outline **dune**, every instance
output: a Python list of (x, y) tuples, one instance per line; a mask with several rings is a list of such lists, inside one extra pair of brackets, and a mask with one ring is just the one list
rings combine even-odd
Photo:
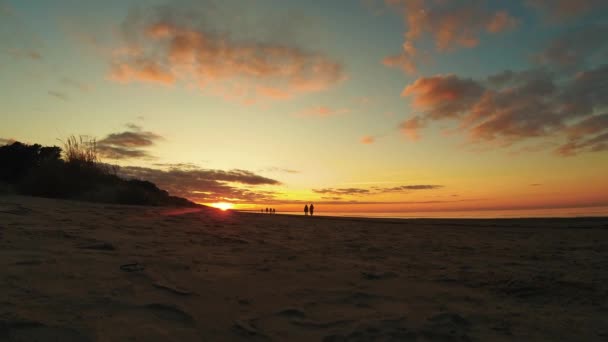
[(588, 341), (608, 339), (608, 218), (468, 220), (422, 220), (361, 219), (252, 214), (201, 208), (179, 209), (99, 204), (16, 196), (1, 196), (0, 207), (0, 341), (269, 341), (436, 341), (567, 340)]

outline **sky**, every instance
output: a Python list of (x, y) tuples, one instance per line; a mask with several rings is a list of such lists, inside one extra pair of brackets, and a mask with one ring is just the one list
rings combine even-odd
[(437, 212), (471, 210), (510, 210), (608, 207), (608, 2), (601, 0), (461, 0), (224, 0), (174, 1), (0, 0), (0, 145), (14, 141), (58, 146), (70, 134), (95, 138), (102, 162), (119, 165), (122, 176), (147, 179), (172, 193), (205, 204), (229, 203), (240, 209), (276, 208), (280, 211), (297, 210), (312, 201), (318, 210), (356, 212)]

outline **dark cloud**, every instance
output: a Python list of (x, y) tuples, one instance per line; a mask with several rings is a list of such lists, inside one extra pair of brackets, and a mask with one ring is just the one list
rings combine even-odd
[[(577, 153), (584, 151), (600, 151), (604, 149), (604, 141), (601, 136), (591, 136), (603, 132), (604, 116), (594, 114), (608, 106), (608, 65), (604, 65), (569, 76), (540, 69), (527, 70), (519, 72), (507, 71), (489, 77), (485, 80), (476, 80), (450, 75), (442, 75), (419, 79), (405, 88), (403, 95), (412, 98), (412, 106), (422, 114), (414, 118), (425, 123), (438, 120), (453, 119), (458, 123), (458, 129), (467, 133), (472, 142), (493, 142), (499, 146), (507, 146), (538, 137), (547, 137), (557, 139), (569, 137), (570, 141), (559, 150), (561, 154)], [(602, 127), (602, 131), (596, 128), (592, 131), (589, 127)], [(573, 137), (573, 132), (579, 132), (579, 136)], [(411, 129), (417, 136), (417, 130)]]
[(383, 193), (384, 192), (398, 192), (414, 190), (429, 190), (442, 188), (445, 186), (439, 185), (404, 185), (406, 186), (401, 186), (389, 188), (385, 188), (381, 189)]
[(69, 97), (65, 93), (57, 91), (51, 90), (49, 90), (48, 93), (49, 95), (59, 99), (63, 101), (68, 101), (69, 99)]
[(141, 158), (150, 157), (149, 153), (144, 149), (153, 146), (157, 141), (162, 139), (162, 137), (152, 132), (142, 130), (138, 125), (128, 124), (130, 131), (126, 131), (118, 133), (112, 133), (97, 142), (97, 149), (101, 157), (104, 157), (110, 159), (120, 159)]
[(166, 170), (130, 166), (120, 168), (119, 174), (126, 178), (144, 179), (151, 181), (172, 194), (190, 199), (197, 202), (213, 202), (222, 201), (256, 203), (275, 200), (276, 193), (272, 191), (254, 190), (250, 187), (261, 185), (281, 185), (279, 181), (261, 176), (245, 170), (232, 170), (226, 171), (222, 170), (204, 169), (188, 167), (184, 168), (173, 167)]

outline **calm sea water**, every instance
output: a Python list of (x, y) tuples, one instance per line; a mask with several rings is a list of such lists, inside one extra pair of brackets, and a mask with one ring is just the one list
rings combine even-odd
[[(547, 209), (505, 210), (456, 211), (413, 212), (327, 212), (317, 209), (315, 211), (315, 216), (361, 217), (372, 218), (517, 218), (570, 217), (608, 217), (608, 207), (595, 207), (591, 208), (569, 208)], [(298, 215), (303, 215), (303, 212), (277, 212), (277, 214)], [(259, 213), (256, 210), (250, 212)]]

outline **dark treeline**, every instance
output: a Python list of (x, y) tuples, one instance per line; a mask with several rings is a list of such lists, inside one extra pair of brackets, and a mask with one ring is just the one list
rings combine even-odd
[(197, 206), (186, 199), (169, 195), (167, 191), (161, 190), (153, 183), (143, 180), (128, 180), (121, 178), (117, 175), (117, 167), (100, 163), (97, 157), (95, 141), (90, 141), (71, 137), (64, 145), (64, 149), (56, 146), (44, 147), (38, 144), (31, 145), (15, 142), (9, 145), (0, 146), (0, 192), (4, 192), (35, 196), (123, 204), (148, 205)]

